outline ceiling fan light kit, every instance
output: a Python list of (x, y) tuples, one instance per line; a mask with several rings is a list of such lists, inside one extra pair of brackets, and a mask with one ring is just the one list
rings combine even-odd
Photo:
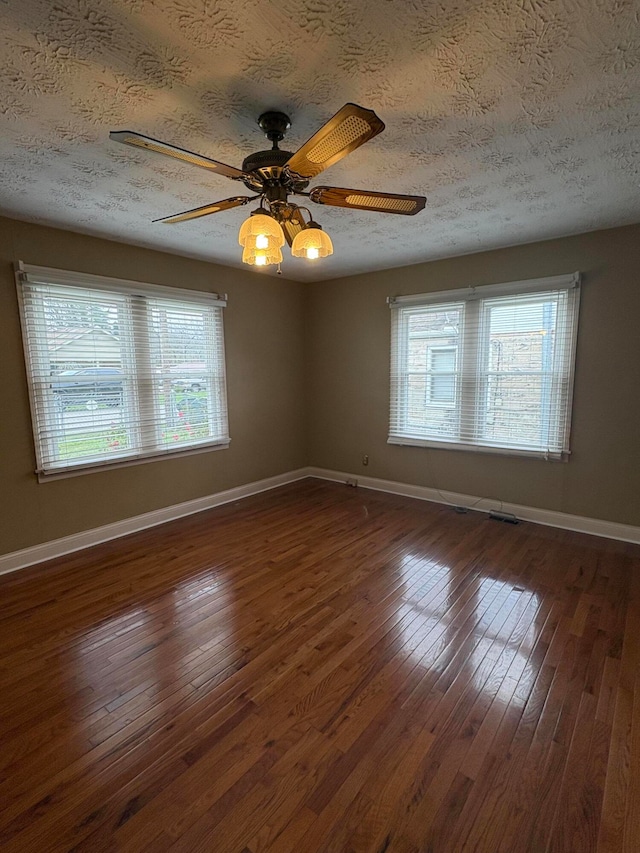
[(281, 249), (276, 247), (275, 248), (259, 249), (252, 247), (245, 247), (243, 251), (242, 258), (243, 263), (261, 267), (282, 263), (283, 257)]
[(312, 260), (319, 258), (323, 258), (333, 254), (333, 246), (330, 237), (324, 232), (319, 224), (311, 220), (304, 230), (300, 231), (295, 237), (291, 246), (291, 252), (294, 257), (300, 257)]
[[(303, 196), (314, 203), (346, 208), (404, 215), (414, 215), (425, 208), (426, 197), (323, 186), (306, 192), (309, 182), (321, 172), (384, 130), (385, 125), (374, 112), (352, 103), (347, 103), (294, 154), (277, 147), (291, 125), (289, 117), (280, 111), (267, 111), (259, 117), (258, 124), (272, 144), (272, 148), (249, 155), (239, 169), (131, 131), (116, 131), (109, 133), (112, 140), (175, 158), (244, 183), (247, 188), (255, 192), (255, 196), (237, 196), (156, 220), (170, 225), (219, 212), (258, 200), (260, 205), (241, 226), (238, 240), (243, 249), (242, 262), (261, 267), (280, 263), (282, 259), (281, 247), (288, 242), (293, 256), (313, 260), (331, 255), (334, 251), (331, 239), (313, 219), (308, 209), (288, 200), (291, 195)], [(309, 222), (305, 221), (301, 210), (309, 212)]]
[(250, 217), (241, 226), (238, 239), (240, 245), (244, 247), (253, 247), (258, 249), (281, 248), (285, 242), (285, 236), (282, 227), (278, 222), (266, 209), (261, 207), (251, 213)]

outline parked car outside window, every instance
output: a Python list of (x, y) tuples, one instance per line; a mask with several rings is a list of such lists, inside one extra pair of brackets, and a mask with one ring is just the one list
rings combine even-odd
[(52, 378), (51, 387), (58, 401), (65, 407), (86, 403), (92, 400), (114, 406), (121, 405), (123, 393), (123, 383), (122, 372), (119, 368), (110, 367), (100, 368), (92, 367), (88, 368), (64, 371)]
[(190, 389), (188, 390), (199, 391), (207, 387), (206, 370), (206, 364), (203, 362), (190, 362), (176, 365), (170, 368), (168, 372), (171, 376), (171, 385), (177, 388)]

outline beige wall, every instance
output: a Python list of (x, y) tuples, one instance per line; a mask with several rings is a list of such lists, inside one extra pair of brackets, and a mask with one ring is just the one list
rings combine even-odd
[[(622, 228), (352, 277), (311, 285), (307, 318), (308, 393), (307, 422), (310, 464), (337, 470), (481, 496), (595, 518), (640, 526), (640, 225)], [(457, 451), (387, 445), (390, 319), (385, 297), (569, 273), (579, 269), (583, 274), (570, 461), (566, 463)], [(367, 469), (360, 464), (363, 452), (371, 458)]]
[[(2, 414), (0, 421), (0, 554), (12, 551), (298, 468), (306, 463), (302, 399), (304, 391), (303, 345), (305, 292), (304, 285), (94, 238), (0, 218), (0, 349)], [(231, 448), (38, 484), (34, 471), (35, 463), (15, 285), (12, 264), (19, 259), (29, 263), (175, 286), (229, 293), (225, 322)]]
[[(309, 285), (295, 283), (67, 232), (0, 218), (0, 361), (2, 372), (3, 415), (0, 419), (0, 554), (9, 552), (311, 464), (332, 469), (481, 496), (640, 526), (640, 225)], [(38, 484), (34, 472), (34, 453), (12, 263), (17, 261), (230, 294), (225, 320), (231, 448)], [(390, 316), (385, 297), (565, 273), (579, 269), (583, 275), (571, 456), (567, 464), (493, 455), (387, 445)], [(367, 469), (360, 464), (363, 452), (371, 458)]]

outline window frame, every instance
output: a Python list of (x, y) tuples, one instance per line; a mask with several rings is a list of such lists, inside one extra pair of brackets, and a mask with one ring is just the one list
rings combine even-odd
[[(15, 266), (15, 273), (36, 463), (35, 473), (41, 482), (123, 467), (224, 449), (230, 446), (228, 419), (224, 325), (222, 311), (227, 303), (227, 295), (116, 278), (27, 264), (20, 260)], [(139, 305), (148, 306), (153, 299), (200, 304), (208, 308), (220, 309), (219, 336), (215, 343), (221, 354), (221, 388), (212, 387), (211, 392), (220, 407), (225, 435), (175, 447), (161, 446), (158, 441), (152, 449), (141, 448), (100, 459), (93, 458), (57, 465), (45, 462), (53, 456), (45, 447), (47, 439), (41, 436), (42, 427), (50, 423), (51, 416), (45, 396), (35, 392), (32, 379), (38, 372), (37, 362), (46, 356), (29, 335), (23, 285), (40, 284), (66, 287), (122, 294), (133, 298), (132, 306), (139, 296)], [(140, 411), (139, 388), (145, 377), (138, 371), (133, 381), (129, 403), (135, 407), (135, 432), (145, 428)], [(127, 329), (126, 334), (131, 339), (124, 349), (139, 350), (141, 341), (133, 341), (132, 329)], [(147, 359), (152, 345), (148, 341), (143, 346)], [(134, 308), (126, 320), (127, 326), (132, 325)], [(36, 304), (36, 311), (41, 311), (43, 306)]]
[[(576, 272), (571, 274), (419, 294), (388, 297), (387, 301), (391, 311), (391, 354), (390, 423), (387, 443), (391, 444), (529, 457), (567, 461), (571, 452), (569, 445), (572, 413), (581, 275)], [(564, 424), (555, 430), (561, 450), (517, 446), (488, 442), (481, 434), (481, 408), (486, 405), (486, 389), (489, 373), (487, 357), (489, 338), (487, 316), (491, 306), (482, 300), (542, 294), (552, 291), (566, 294), (566, 307), (556, 324), (559, 330), (554, 355), (556, 360), (564, 359), (567, 367), (564, 394), (560, 405), (552, 390), (548, 396), (551, 405), (557, 404), (549, 423)], [(408, 407), (401, 377), (408, 373), (408, 353), (407, 314), (403, 314), (402, 308), (432, 308), (439, 305), (452, 309), (462, 306), (457, 371), (460, 382), (453, 404), (430, 402), (430, 406), (449, 406), (455, 409), (458, 435), (454, 438), (413, 436), (407, 427)]]

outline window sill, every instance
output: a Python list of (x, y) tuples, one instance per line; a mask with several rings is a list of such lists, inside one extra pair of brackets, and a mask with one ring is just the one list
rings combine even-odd
[(56, 480), (136, 465), (163, 460), (181, 458), (207, 452), (228, 449), (230, 445), (230, 440), (220, 441), (171, 451), (159, 452), (143, 456), (123, 457), (110, 461), (100, 461), (55, 469), (51, 469), (46, 472), (36, 471), (38, 482), (43, 483)]
[(495, 455), (514, 456), (537, 459), (547, 461), (568, 461), (570, 453), (569, 451), (563, 453), (543, 451), (527, 448), (515, 448), (486, 445), (462, 443), (463, 442), (419, 438), (410, 436), (390, 436), (387, 441), (388, 444), (429, 448), (486, 453)]

